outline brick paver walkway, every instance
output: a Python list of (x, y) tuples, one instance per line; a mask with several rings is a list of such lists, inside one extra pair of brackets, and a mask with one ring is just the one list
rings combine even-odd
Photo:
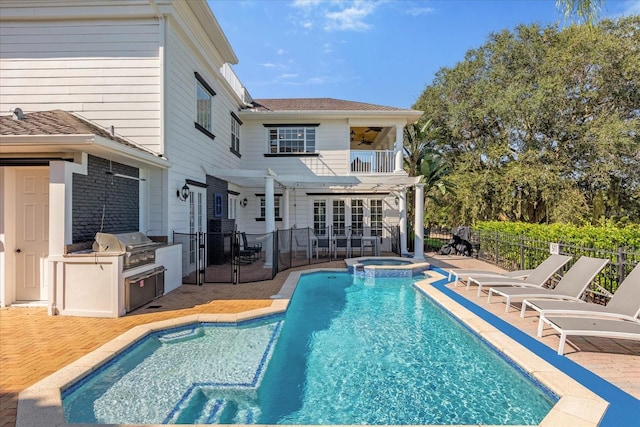
[[(257, 283), (234, 285), (221, 284), (207, 285), (201, 287), (186, 285), (151, 303), (161, 308), (150, 309), (142, 308), (122, 318), (112, 319), (48, 316), (45, 308), (6, 308), (0, 310), (0, 427), (13, 427), (15, 423), (17, 400), (19, 392), (133, 327), (141, 324), (199, 313), (235, 313), (268, 306), (273, 302), (268, 297), (277, 293), (291, 270), (278, 274), (275, 279)], [(575, 351), (568, 345), (567, 356), (633, 395), (640, 398), (640, 342), (594, 339), (574, 339), (581, 351)], [(486, 304), (486, 297), (482, 300), (475, 298), (476, 292), (465, 292), (463, 287), (457, 287), (458, 292), (534, 336), (537, 323), (532, 315), (522, 320), (515, 311), (504, 315), (504, 303)], [(440, 257), (427, 260), (440, 267), (479, 268), (497, 268), (474, 259), (459, 257)], [(311, 268), (344, 267), (344, 262), (337, 261), (311, 266)], [(558, 338), (548, 333), (541, 340), (556, 349)]]

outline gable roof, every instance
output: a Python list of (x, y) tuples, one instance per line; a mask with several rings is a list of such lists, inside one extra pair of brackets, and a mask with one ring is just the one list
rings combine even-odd
[(289, 98), (285, 99), (253, 99), (254, 108), (250, 108), (255, 111), (360, 111), (383, 112), (389, 112), (393, 111), (402, 112), (415, 111), (406, 109), (378, 105), (366, 103), (330, 98)]

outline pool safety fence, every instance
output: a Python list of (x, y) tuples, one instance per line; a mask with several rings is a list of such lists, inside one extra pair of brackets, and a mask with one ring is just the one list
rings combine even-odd
[[(469, 239), (473, 246), (473, 255), (479, 259), (499, 266), (507, 270), (533, 269), (547, 258), (552, 251), (559, 254), (572, 256), (573, 260), (565, 267), (564, 272), (581, 256), (586, 256), (609, 259), (610, 263), (597, 275), (585, 298), (597, 302), (605, 303), (618, 286), (631, 271), (640, 261), (640, 251), (628, 248), (601, 248), (585, 247), (565, 242), (553, 242), (531, 238), (524, 235), (513, 234), (471, 229)], [(424, 233), (425, 251), (437, 251), (445, 244), (453, 238), (453, 234), (456, 229), (433, 228), (426, 228)]]
[(318, 264), (335, 260), (368, 255), (373, 256), (392, 253), (399, 254), (399, 231), (397, 226), (391, 226), (375, 229), (368, 227), (336, 227), (331, 226), (322, 228), (295, 228), (267, 233), (249, 233), (237, 230), (189, 233), (173, 232), (173, 242), (182, 244), (183, 284), (201, 285), (207, 283), (246, 283), (273, 279), (278, 272), (297, 267)]

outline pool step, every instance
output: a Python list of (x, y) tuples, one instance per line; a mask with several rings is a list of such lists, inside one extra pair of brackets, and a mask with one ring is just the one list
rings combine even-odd
[(231, 397), (209, 397), (201, 390), (196, 390), (191, 397), (181, 410), (176, 413), (172, 420), (166, 420), (171, 423), (180, 424), (253, 424), (257, 421), (260, 411), (255, 405), (254, 399), (252, 399), (248, 396), (244, 398), (238, 395)]

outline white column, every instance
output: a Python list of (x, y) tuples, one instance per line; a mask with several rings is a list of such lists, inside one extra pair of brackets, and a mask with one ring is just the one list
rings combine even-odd
[(407, 250), (407, 211), (406, 194), (406, 190), (403, 189), (399, 195), (399, 218), (400, 240), (400, 251), (401, 255), (405, 255), (408, 251)]
[(282, 228), (286, 230), (290, 228), (289, 210), (290, 192), (290, 188), (284, 186), (283, 191), (283, 199), (280, 207), (282, 216)]
[(424, 198), (424, 184), (419, 183), (415, 185), (415, 207), (414, 230), (415, 235), (414, 246), (415, 247), (414, 254), (414, 260), (424, 260)]
[(403, 140), (404, 136), (403, 131), (403, 127), (399, 125), (396, 125), (396, 138), (394, 146), (395, 165), (394, 169), (394, 173), (404, 172), (403, 163)]
[[(275, 214), (274, 191), (274, 177), (268, 174), (265, 178), (265, 233), (273, 233), (275, 230)], [(266, 261), (264, 265), (265, 268), (272, 268), (273, 250), (273, 241), (271, 237), (265, 240), (266, 250), (265, 248), (266, 256)]]

